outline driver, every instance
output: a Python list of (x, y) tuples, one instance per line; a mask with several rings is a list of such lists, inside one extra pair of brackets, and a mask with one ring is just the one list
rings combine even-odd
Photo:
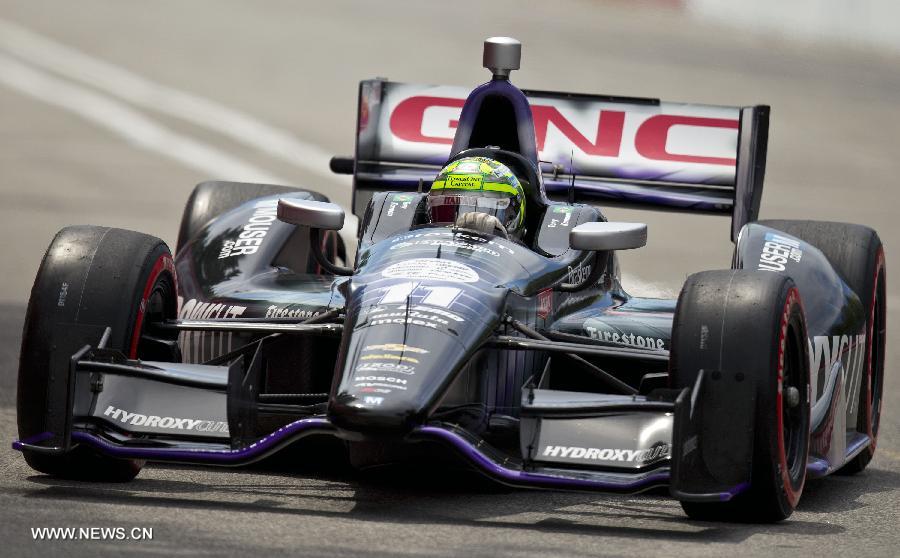
[(507, 166), (495, 160), (483, 157), (466, 157), (449, 163), (440, 172), (434, 181), (427, 197), (427, 206), (432, 223), (451, 223), (455, 226), (487, 234), (497, 234), (520, 241), (524, 232), (525, 196), (523, 187), (518, 179)]

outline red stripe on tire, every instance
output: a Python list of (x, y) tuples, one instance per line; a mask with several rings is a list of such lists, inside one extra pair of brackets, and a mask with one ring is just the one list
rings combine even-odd
[[(878, 280), (880, 273), (884, 271), (884, 255), (883, 248), (879, 247), (876, 257), (875, 276), (873, 283), (872, 303), (869, 313), (867, 348), (867, 395), (866, 399), (867, 433), (870, 439), (870, 451), (874, 452), (877, 442), (877, 435), (873, 430), (873, 376), (872, 351), (875, 333), (874, 328), (874, 323), (878, 285)], [(886, 305), (886, 300), (881, 302)]]
[[(795, 490), (790, 477), (790, 470), (787, 462), (784, 435), (783, 396), (784, 364), (784, 357), (786, 341), (786, 336), (790, 315), (790, 309), (794, 303), (800, 304), (799, 293), (795, 287), (790, 289), (783, 311), (779, 331), (779, 341), (776, 402), (777, 436), (778, 452), (782, 481), (786, 497), (791, 507), (795, 508), (799, 500), (805, 481), (805, 475), (802, 475), (800, 487)], [(805, 462), (803, 465), (805, 471)]]
[(137, 358), (137, 351), (142, 327), (150, 294), (157, 280), (163, 271), (169, 271), (175, 279), (176, 275), (175, 268), (171, 254), (165, 253), (158, 258), (151, 270), (150, 275), (143, 291), (142, 297), (140, 301), (133, 331), (129, 352), (129, 358)]

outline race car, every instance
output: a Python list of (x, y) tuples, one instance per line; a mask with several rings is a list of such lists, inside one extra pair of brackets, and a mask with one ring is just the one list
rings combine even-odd
[[(520, 63), (521, 43), (497, 36), (486, 41), (483, 61), (493, 78), (467, 94), (458, 88), (367, 80), (360, 83), (355, 156), (332, 159), (332, 170), (354, 175), (353, 211), (359, 219), (355, 258), (344, 247), (345, 212), (320, 193), (284, 186), (227, 182), (202, 182), (186, 201), (174, 259), (165, 242), (145, 234), (100, 226), (66, 227), (53, 238), (37, 274), (26, 315), (18, 381), (18, 439), (13, 445), (35, 471), (70, 479), (130, 481), (146, 461), (234, 466), (252, 463), (290, 446), (302, 451), (308, 435), (334, 438), (354, 466), (367, 469), (418, 458), (446, 464), (448, 456), (498, 482), (517, 487), (636, 493), (665, 486), (692, 519), (782, 521), (797, 507), (806, 478), (863, 471), (875, 453), (881, 407), (885, 349), (885, 259), (879, 235), (866, 226), (816, 221), (758, 220), (766, 157), (769, 109), (667, 103), (658, 100), (519, 90), (509, 79)], [(607, 221), (599, 204), (731, 215), (734, 256), (729, 267), (688, 276), (676, 301), (630, 296), (623, 285), (616, 252), (646, 245), (646, 224)]]

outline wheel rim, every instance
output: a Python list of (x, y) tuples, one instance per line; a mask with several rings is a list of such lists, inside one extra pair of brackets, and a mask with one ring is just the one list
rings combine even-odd
[(796, 483), (801, 479), (806, 465), (805, 444), (805, 436), (809, 428), (806, 396), (807, 390), (806, 381), (808, 372), (805, 368), (800, 337), (800, 329), (793, 322), (788, 329), (786, 342), (782, 389), (783, 394), (787, 394), (789, 388), (796, 388), (800, 396), (799, 400), (792, 406), (787, 396), (782, 396), (782, 423), (785, 458), (791, 482)]
[(147, 299), (147, 303), (138, 343), (137, 358), (144, 360), (167, 361), (176, 361), (180, 360), (177, 344), (177, 334), (161, 328), (160, 324), (167, 320), (175, 318), (177, 310), (175, 302), (175, 286), (171, 275), (163, 273), (158, 277)]

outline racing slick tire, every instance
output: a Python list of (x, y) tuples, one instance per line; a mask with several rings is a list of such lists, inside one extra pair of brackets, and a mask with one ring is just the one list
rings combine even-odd
[(882, 401), (884, 374), (886, 327), (886, 282), (884, 250), (878, 234), (872, 229), (863, 225), (821, 221), (795, 220), (764, 220), (759, 223), (786, 232), (818, 248), (826, 257), (840, 276), (859, 297), (867, 313), (865, 367), (867, 380), (860, 390), (858, 409), (866, 409), (858, 415), (857, 430), (869, 436), (871, 443), (839, 470), (838, 474), (855, 474), (865, 469), (873, 457), (876, 448)]
[[(131, 358), (180, 361), (175, 335), (154, 330), (152, 324), (165, 319), (175, 319), (177, 312), (175, 268), (169, 248), (158, 238), (126, 230), (95, 226), (74, 226), (62, 229), (54, 238), (43, 258), (34, 283), (25, 318), (18, 375), (17, 416), (19, 439), (25, 441), (49, 430), (49, 424), (60, 424), (60, 414), (69, 412), (64, 402), (68, 382), (58, 380), (67, 375), (69, 357), (86, 345), (96, 346), (106, 326), (112, 328), (106, 347), (120, 350)], [(143, 461), (111, 458), (84, 446), (77, 445), (62, 455), (23, 450), (25, 461), (38, 472), (69, 479), (118, 482), (131, 480), (141, 469)]]
[[(247, 202), (257, 198), (280, 194), (302, 192), (308, 194), (310, 199), (317, 201), (329, 201), (328, 197), (316, 192), (287, 186), (264, 184), (217, 181), (206, 181), (197, 185), (187, 200), (181, 221), (176, 248), (176, 255), (192, 239), (196, 236), (205, 225), (218, 216)], [(288, 242), (288, 258), (299, 257), (300, 261), (294, 263), (290, 267), (299, 273), (315, 273), (320, 270), (308, 249), (298, 249), (306, 245), (307, 234), (298, 230)], [(323, 253), (330, 254), (332, 261), (346, 261), (346, 250), (342, 239), (332, 231), (328, 231), (323, 236)]]
[(681, 502), (684, 511), (693, 519), (753, 522), (775, 522), (787, 518), (796, 507), (804, 486), (809, 445), (810, 409), (809, 394), (809, 361), (806, 324), (799, 293), (792, 279), (785, 275), (743, 270), (697, 272), (688, 278), (679, 296), (674, 317), (670, 362), (670, 380), (674, 388), (693, 387), (699, 370), (742, 372), (755, 382), (756, 398), (752, 465), (750, 487), (727, 502)]

